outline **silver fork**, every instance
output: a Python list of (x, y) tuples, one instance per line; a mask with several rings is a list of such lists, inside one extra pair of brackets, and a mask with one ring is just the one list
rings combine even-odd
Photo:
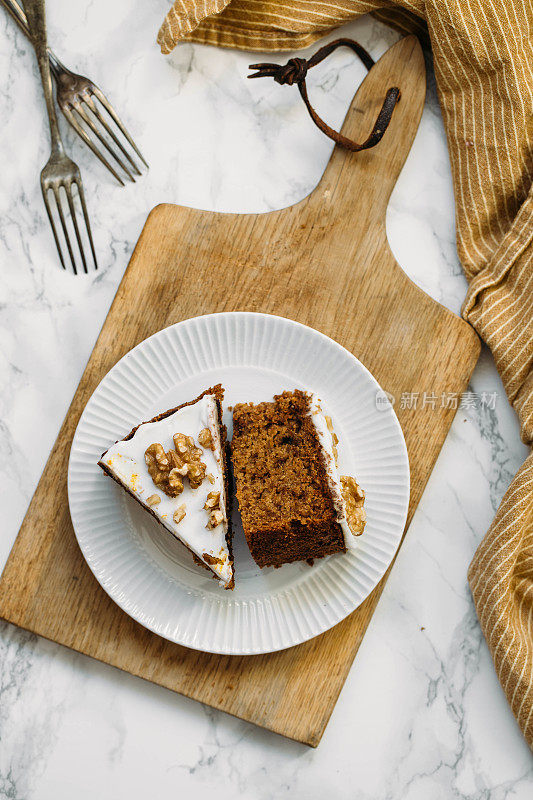
[[(135, 181), (134, 175), (141, 175), (140, 169), (103, 114), (94, 99), (98, 100), (127, 142), (147, 169), (147, 163), (114, 109), (100, 89), (91, 80), (68, 69), (48, 47), (47, 49), (48, 58), (52, 74), (56, 82), (56, 98), (59, 106), (69, 123), (85, 143), (114, 176), (120, 184), (124, 186), (124, 181), (106, 156), (107, 152), (120, 167), (131, 181)], [(0, 0), (3, 5), (25, 34), (30, 37), (26, 16), (17, 0)], [(94, 139), (90, 137), (82, 122), (92, 134)], [(115, 150), (110, 144), (115, 143)], [(94, 141), (101, 143), (99, 147)]]
[(77, 274), (77, 268), (62, 206), (60, 192), (62, 188), (66, 196), (84, 270), (87, 274), (88, 269), (76, 216), (72, 188), (76, 186), (86, 227), (95, 269), (97, 269), (97, 263), (79, 168), (65, 153), (60, 133), (53, 99), (50, 69), (47, 50), (44, 0), (24, 0), (30, 37), (35, 50), (41, 77), (51, 133), (51, 156), (40, 175), (43, 198), (62, 266), (66, 268), (60, 243), (49, 200), (49, 191), (53, 192), (74, 274)]

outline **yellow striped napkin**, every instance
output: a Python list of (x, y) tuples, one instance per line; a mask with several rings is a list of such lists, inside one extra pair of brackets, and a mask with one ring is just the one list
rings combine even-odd
[[(530, 31), (533, 13), (527, 0), (465, 0), (453, 3), (440, 0), (400, 0), (398, 4), (384, 0), (284, 0), (176, 0), (159, 31), (158, 41), (164, 54), (170, 52), (179, 40), (185, 39), (214, 45), (260, 51), (291, 50), (307, 46), (348, 20), (368, 12), (406, 33), (415, 33), (431, 40), (440, 101), (447, 134), (455, 191), (458, 252), (470, 283), (462, 314), (491, 348), (509, 398), (521, 419), (523, 442), (533, 445), (533, 203), (532, 178), (533, 42)], [(492, 653), (499, 678), (528, 743), (533, 747), (533, 453), (513, 480), (492, 525), (474, 556), (468, 575), (481, 626)]]

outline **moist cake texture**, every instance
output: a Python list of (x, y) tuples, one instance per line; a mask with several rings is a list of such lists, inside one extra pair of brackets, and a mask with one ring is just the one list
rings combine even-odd
[(233, 416), (232, 458), (237, 496), (245, 535), (253, 558), (259, 566), (277, 566), (299, 560), (319, 558), (333, 553), (344, 552), (353, 546), (354, 536), (362, 532), (365, 520), (363, 507), (364, 495), (353, 478), (338, 475), (336, 460), (336, 438), (329, 420), (323, 415), (317, 397), (296, 389), (274, 397), (274, 402), (235, 405)]
[(227, 463), (226, 428), (222, 423), (222, 401), (224, 392), (220, 384), (205, 391), (196, 398), (161, 414), (135, 427), (128, 435), (108, 449), (99, 460), (99, 466), (143, 506), (168, 531), (188, 548), (197, 562), (215, 575), (223, 587), (232, 589), (234, 585), (230, 500)]

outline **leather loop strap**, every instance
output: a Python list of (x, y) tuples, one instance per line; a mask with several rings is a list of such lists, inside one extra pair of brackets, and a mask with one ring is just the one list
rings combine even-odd
[(322, 132), (336, 143), (354, 152), (368, 149), (377, 145), (383, 136), (390, 122), (395, 107), (401, 96), (399, 88), (395, 87), (389, 88), (376, 121), (370, 134), (363, 143), (358, 143), (344, 136), (333, 129), (323, 120), (319, 116), (311, 105), (307, 94), (306, 79), (308, 70), (321, 62), (336, 49), (341, 46), (346, 46), (354, 51), (369, 71), (375, 63), (367, 51), (353, 39), (341, 38), (321, 47), (310, 59), (298, 58), (292, 58), (284, 65), (269, 63), (261, 63), (250, 65), (250, 69), (258, 70), (248, 78), (271, 77), (281, 85), (290, 85), (297, 84), (301, 96), (313, 121)]

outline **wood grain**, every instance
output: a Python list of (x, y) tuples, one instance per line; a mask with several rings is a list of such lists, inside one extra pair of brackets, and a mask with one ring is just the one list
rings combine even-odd
[[(377, 149), (355, 154), (335, 148), (322, 180), (309, 197), (289, 209), (260, 215), (217, 214), (168, 205), (157, 206), (150, 214), (43, 473), (0, 582), (0, 613), (5, 619), (48, 638), (178, 692), (312, 746), (318, 744), (388, 576), (358, 610), (332, 630), (298, 647), (265, 656), (229, 657), (204, 654), (175, 645), (145, 630), (121, 611), (100, 588), (82, 558), (74, 536), (67, 505), (66, 476), (71, 441), (82, 410), (103, 375), (133, 346), (162, 327), (196, 315), (226, 310), (246, 310), (280, 314), (316, 328), (347, 347), (369, 368), (384, 388), (399, 397), (402, 392), (461, 392), (466, 387), (480, 349), (472, 328), (414, 286), (394, 260), (386, 240), (384, 211), (419, 124), (425, 93), (425, 74), (421, 50), (414, 37), (407, 37), (388, 51), (371, 71), (354, 98), (343, 127), (344, 135), (360, 140), (370, 129), (387, 88), (397, 84), (403, 93), (389, 129)], [(397, 410), (406, 439), (411, 465), (410, 521), (455, 413), (439, 407)]]

